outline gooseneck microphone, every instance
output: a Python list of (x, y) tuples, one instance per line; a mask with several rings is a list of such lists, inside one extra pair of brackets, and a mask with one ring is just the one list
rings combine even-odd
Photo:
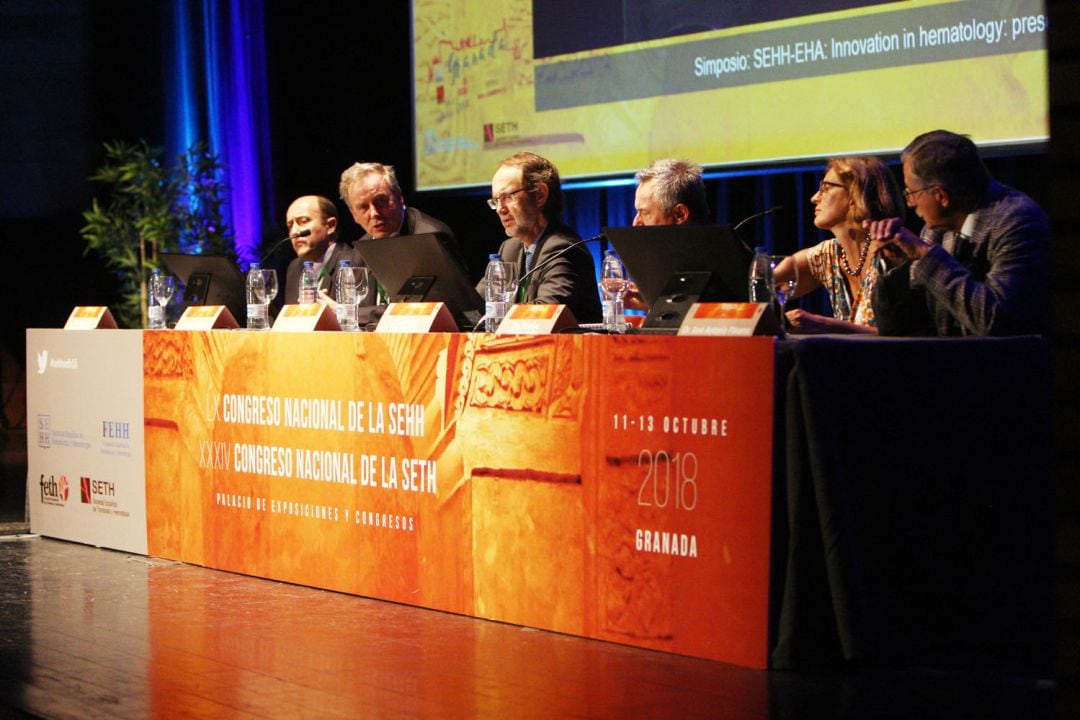
[[(594, 242), (598, 242), (605, 238), (604, 234), (600, 234), (589, 238), (577, 240), (562, 248), (543, 260), (521, 276), (516, 283), (519, 291), (523, 283), (537, 272), (550, 264), (565, 254), (578, 247)], [(473, 328), (475, 332), (488, 317), (485, 313)]]
[(753, 248), (738, 234), (738, 230), (746, 224), (752, 221), (783, 210), (783, 206), (778, 205), (762, 211), (749, 215), (737, 223), (732, 227), (732, 231), (746, 250), (753, 254)]
[(311, 236), (311, 230), (306, 228), (289, 235), (276, 242), (268, 252), (264, 254), (259, 263), (262, 264), (270, 257), (284, 244), (291, 241), (293, 239)]
[(734, 224), (731, 228), (731, 234), (738, 238), (743, 247), (752, 255), (754, 254), (754, 249), (750, 244), (743, 240), (743, 236), (739, 234), (739, 228), (743, 227), (746, 223), (775, 213), (779, 213), (785, 207), (782, 205), (774, 205), (768, 209), (743, 218)]
[(763, 211), (758, 212), (746, 217), (733, 226), (732, 230), (736, 232), (744, 225), (751, 221), (780, 211), (784, 209), (783, 206), (778, 205)]

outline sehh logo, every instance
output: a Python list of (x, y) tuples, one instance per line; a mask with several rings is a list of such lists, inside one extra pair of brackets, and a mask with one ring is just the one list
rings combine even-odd
[(91, 504), (91, 483), (90, 478), (85, 476), (80, 478), (80, 498), (82, 503), (87, 504)]
[(48, 364), (48, 350), (43, 350), (37, 353), (37, 373), (42, 375), (46, 371)]
[(37, 417), (37, 426), (38, 446), (42, 448), (47, 448), (51, 447), (51, 416), (47, 414), (39, 414)]

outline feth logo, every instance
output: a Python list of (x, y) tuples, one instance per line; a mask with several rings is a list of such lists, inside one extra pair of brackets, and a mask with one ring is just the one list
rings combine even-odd
[(69, 482), (66, 476), (61, 475), (58, 481), (53, 475), (41, 474), (39, 482), (41, 497), (41, 502), (46, 504), (61, 505), (67, 502), (70, 488)]
[(48, 366), (48, 350), (43, 350), (38, 352), (36, 357), (37, 361), (37, 374), (44, 374)]

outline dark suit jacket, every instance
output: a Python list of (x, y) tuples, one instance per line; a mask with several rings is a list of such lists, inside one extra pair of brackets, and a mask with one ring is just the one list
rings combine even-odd
[[(584, 244), (571, 247), (573, 243), (581, 243), (581, 237), (566, 225), (557, 224), (548, 226), (537, 241), (533, 265), (533, 275), (525, 277), (523, 244), (516, 238), (509, 238), (502, 243), (498, 252), (504, 261), (518, 262), (520, 276), (526, 284), (524, 302), (540, 304), (563, 304), (569, 307), (578, 323), (596, 323), (602, 321), (602, 313), (598, 290), (595, 266), (592, 256)], [(483, 280), (477, 289), (483, 296)]]
[(935, 246), (919, 261), (906, 263), (890, 271), (875, 284), (873, 303), (879, 330), (883, 335), (995, 335), (1048, 334), (1050, 330), (1050, 231), (1048, 217), (1027, 195), (992, 181), (984, 198), (968, 218), (969, 235), (924, 228), (920, 236)]
[[(335, 287), (334, 283), (335, 275), (341, 260), (349, 260), (354, 267), (363, 266), (363, 261), (355, 248), (355, 242), (349, 242), (339, 239), (333, 243), (331, 252), (319, 282), (319, 289), (325, 289), (333, 297)], [(297, 257), (290, 262), (286, 270), (284, 304), (294, 304), (298, 302), (300, 274), (303, 262)], [(374, 293), (370, 291), (362, 304), (373, 304)]]

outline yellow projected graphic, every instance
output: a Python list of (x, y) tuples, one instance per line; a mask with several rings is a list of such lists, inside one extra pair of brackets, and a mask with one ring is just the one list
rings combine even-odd
[[(975, 0), (879, 3), (859, 8), (536, 58), (532, 9), (546, 0), (477, 1), (415, 0), (414, 21), (417, 184), (422, 189), (487, 184), (500, 159), (519, 150), (532, 150), (553, 159), (565, 178), (629, 173), (662, 156), (688, 157), (707, 166), (740, 165), (843, 154), (896, 152), (919, 132), (942, 127), (969, 134), (980, 144), (1030, 143), (1048, 139), (1046, 22), (1042, 0)], [(565, 25), (545, 32), (577, 32), (588, 41), (589, 27), (575, 29), (571, 17)]]

